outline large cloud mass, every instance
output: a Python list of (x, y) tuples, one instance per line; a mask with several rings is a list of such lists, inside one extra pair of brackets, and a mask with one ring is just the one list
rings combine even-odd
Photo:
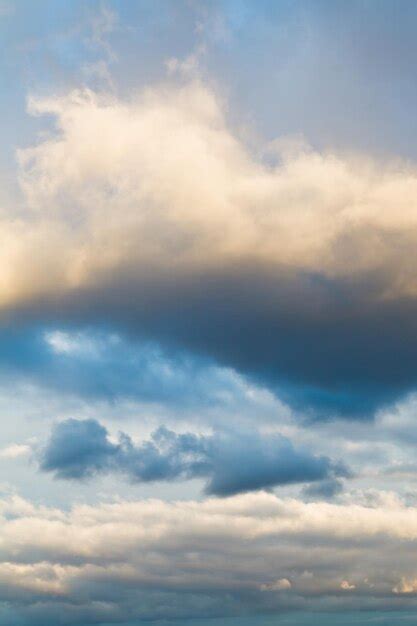
[(294, 401), (293, 388), (303, 386), (296, 400), (349, 413), (364, 413), (416, 384), (416, 271), (417, 175), (412, 165), (391, 166), (369, 162), (363, 158), (323, 154), (283, 141), (268, 147), (263, 157), (256, 157), (228, 126), (223, 104), (210, 87), (196, 81), (183, 85), (162, 85), (125, 101), (87, 91), (31, 102), (32, 113), (53, 115), (56, 127), (35, 146), (19, 152), (26, 209), (18, 216), (3, 212), (0, 225), (1, 263), (0, 298), (3, 308), (36, 311), (78, 322), (94, 319), (204, 353), (283, 388)]

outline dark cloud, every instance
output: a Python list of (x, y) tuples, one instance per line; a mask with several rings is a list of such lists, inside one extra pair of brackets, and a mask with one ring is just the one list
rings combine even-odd
[(190, 433), (178, 434), (164, 427), (157, 429), (149, 440), (136, 445), (126, 433), (120, 433), (118, 443), (112, 443), (105, 428), (95, 420), (81, 420), (69, 419), (55, 425), (48, 442), (41, 454), (40, 468), (44, 471), (53, 473), (57, 478), (70, 479), (83, 479), (99, 473), (115, 471), (125, 474), (133, 482), (169, 481), (202, 478), (206, 480), (205, 493), (224, 496), (282, 485), (319, 481), (338, 475), (349, 475), (343, 464), (335, 464), (327, 457), (313, 455), (307, 450), (295, 448), (287, 438), (275, 434), (263, 436), (254, 432), (243, 433), (227, 432), (204, 436)]
[[(214, 363), (230, 367), (273, 390), (291, 406), (317, 418), (338, 416), (368, 418), (380, 407), (392, 403), (417, 386), (417, 303), (413, 297), (387, 298), (383, 294), (387, 285), (382, 275), (369, 275), (353, 280), (329, 279), (322, 276), (239, 263), (233, 271), (220, 268), (218, 272), (195, 274), (185, 278), (160, 273), (150, 278), (145, 270), (139, 277), (136, 269), (130, 274), (110, 274), (98, 280), (96, 287), (74, 292), (69, 297), (44, 300), (15, 315), (14, 328), (4, 327), (0, 357), (3, 370), (21, 371), (43, 382), (81, 394), (112, 397), (135, 395), (152, 399), (189, 399), (204, 395), (197, 377), (203, 364)], [(43, 328), (55, 327), (95, 334), (99, 340), (116, 332), (122, 340), (102, 349), (99, 358), (83, 360), (82, 369), (77, 355), (53, 355), (39, 331), (32, 332), (37, 323)], [(174, 372), (182, 371), (185, 375), (173, 385), (155, 375), (155, 362), (162, 356), (170, 363)], [(183, 386), (188, 377), (194, 384)]]
[(75, 420), (71, 419), (61, 423), (53, 430), (47, 447), (44, 452), (41, 467), (45, 471), (55, 471), (57, 477), (79, 479), (89, 476), (109, 468), (114, 460), (118, 452), (118, 447), (109, 442), (106, 429), (95, 420)]
[(71, 298), (45, 302), (24, 315), (48, 317), (56, 323), (109, 323), (132, 337), (158, 341), (168, 349), (180, 349), (214, 359), (218, 363), (232, 367), (275, 390), (291, 405), (322, 417), (337, 415), (368, 417), (380, 406), (392, 402), (415, 387), (417, 382), (417, 302), (412, 298), (384, 298), (384, 276), (370, 275), (353, 280), (329, 279), (317, 274), (308, 274), (240, 264), (232, 271), (220, 267), (219, 272), (205, 273), (182, 279), (168, 275), (149, 278), (136, 274), (106, 276), (95, 289), (71, 294)]

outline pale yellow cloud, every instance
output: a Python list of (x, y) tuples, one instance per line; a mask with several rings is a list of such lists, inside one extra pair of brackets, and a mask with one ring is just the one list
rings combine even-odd
[(0, 458), (14, 459), (15, 458), (29, 454), (31, 449), (29, 445), (25, 444), (11, 444), (0, 450)]
[(415, 294), (417, 226), (417, 169), (411, 165), (390, 166), (357, 157), (315, 152), (302, 144), (292, 150), (282, 149), (274, 165), (254, 156), (228, 124), (224, 103), (210, 87), (197, 80), (184, 85), (169, 84), (157, 86), (127, 100), (86, 91), (75, 91), (66, 96), (30, 100), (30, 113), (53, 115), (56, 127), (36, 145), (19, 151), (20, 177), (27, 211), (17, 217), (13, 211), (2, 211), (0, 222), (0, 302), (5, 305), (44, 294), (56, 294), (91, 285), (111, 272), (135, 272), (138, 276), (165, 269), (182, 276), (215, 268), (235, 267), (241, 262), (320, 273), (329, 277), (352, 277), (371, 272), (381, 272), (385, 277), (381, 295)]
[(417, 578), (409, 578), (403, 577), (398, 584), (393, 587), (393, 592), (396, 594), (413, 594), (417, 593)]
[(292, 586), (290, 581), (286, 578), (282, 578), (268, 584), (262, 584), (260, 588), (261, 588), (261, 591), (269, 591), (273, 592), (289, 590)]

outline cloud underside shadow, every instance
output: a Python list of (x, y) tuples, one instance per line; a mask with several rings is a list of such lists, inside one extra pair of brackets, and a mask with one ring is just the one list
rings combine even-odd
[(155, 341), (169, 350), (190, 352), (234, 369), (269, 387), (293, 407), (322, 418), (340, 415), (351, 417), (369, 417), (380, 406), (392, 402), (415, 387), (417, 383), (417, 303), (411, 298), (383, 299), (375, 293), (381, 290), (381, 278), (377, 276), (362, 277), (360, 281), (326, 279), (321, 276), (262, 267), (247, 263), (229, 270), (225, 268), (184, 277), (149, 271), (149, 277), (135, 269), (98, 278), (94, 287), (35, 303), (15, 312), (15, 319), (21, 319), (22, 324), (51, 323), (72, 327), (110, 326), (135, 341)]

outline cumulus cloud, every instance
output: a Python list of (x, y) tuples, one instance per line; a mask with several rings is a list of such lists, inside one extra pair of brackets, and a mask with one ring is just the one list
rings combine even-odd
[[(45, 217), (58, 217), (58, 223), (71, 237), (73, 261), (62, 276), (66, 287), (88, 281), (94, 271), (132, 262), (143, 261), (165, 264), (216, 266), (249, 258), (277, 266), (283, 265), (331, 276), (345, 276), (384, 268), (398, 251), (388, 235), (406, 236), (416, 223), (413, 200), (417, 186), (417, 180), (411, 167), (402, 171), (384, 170), (371, 163), (357, 162), (330, 154), (319, 154), (307, 149), (282, 154), (277, 166), (267, 166), (255, 159), (227, 126), (222, 103), (211, 89), (197, 81), (181, 87), (160, 86), (127, 103), (89, 91), (73, 92), (67, 97), (31, 101), (31, 112), (38, 114), (51, 113), (57, 121), (57, 133), (34, 147), (20, 151), (22, 182), (30, 207)], [(391, 276), (391, 291), (414, 293), (414, 276), (410, 270), (409, 276)], [(80, 223), (69, 224), (69, 208), (79, 213)], [(365, 228), (372, 232), (366, 247), (359, 237)], [(88, 250), (80, 247), (86, 240), (94, 246)], [(105, 242), (104, 255), (98, 256), (98, 247)], [(393, 203), (400, 203), (402, 210), (392, 211)], [(356, 242), (355, 256), (346, 256)], [(378, 246), (379, 255), (375, 259), (373, 246)]]
[(94, 419), (82, 420), (69, 419), (58, 423), (54, 426), (49, 440), (41, 455), (40, 467), (43, 471), (52, 472), (60, 479), (84, 479), (99, 473), (114, 471), (122, 472), (134, 482), (149, 482), (199, 478), (207, 480), (205, 491), (209, 494), (224, 496), (282, 485), (319, 481), (334, 475), (348, 476), (348, 470), (340, 463), (334, 463), (326, 457), (315, 456), (306, 450), (295, 448), (287, 438), (277, 434), (262, 435), (255, 432), (226, 432), (209, 435), (198, 435), (190, 433), (178, 434), (164, 427), (158, 428), (147, 441), (136, 445), (126, 433), (120, 433), (118, 443), (111, 442), (107, 429)]
[(338, 505), (326, 503), (307, 503), (263, 493), (199, 502), (123, 501), (92, 506), (78, 505), (68, 510), (38, 507), (16, 496), (0, 500), (0, 583), (0, 598), (20, 616), (20, 623), (56, 623), (64, 610), (71, 624), (140, 622), (144, 620), (243, 615), (295, 610), (377, 609), (386, 607), (388, 600), (392, 609), (408, 609), (416, 607), (414, 595), (416, 567), (413, 546), (417, 537), (417, 515), (415, 509), (402, 506), (370, 508), (357, 505)]
[[(20, 177), (27, 209), (19, 215), (3, 210), (0, 225), (1, 262), (0, 301), (3, 309), (20, 309), (22, 314), (83, 323), (102, 321), (134, 333), (202, 353), (280, 387), (294, 403), (314, 405), (333, 411), (365, 414), (416, 384), (416, 218), (417, 174), (412, 164), (390, 165), (371, 162), (364, 158), (317, 152), (306, 147), (288, 151), (277, 143), (267, 159), (256, 157), (229, 125), (224, 102), (211, 87), (198, 80), (160, 85), (125, 100), (88, 91), (75, 91), (66, 96), (30, 100), (31, 113), (52, 116), (56, 126), (37, 145), (19, 151)], [(398, 357), (394, 367), (391, 356), (394, 350)]]

